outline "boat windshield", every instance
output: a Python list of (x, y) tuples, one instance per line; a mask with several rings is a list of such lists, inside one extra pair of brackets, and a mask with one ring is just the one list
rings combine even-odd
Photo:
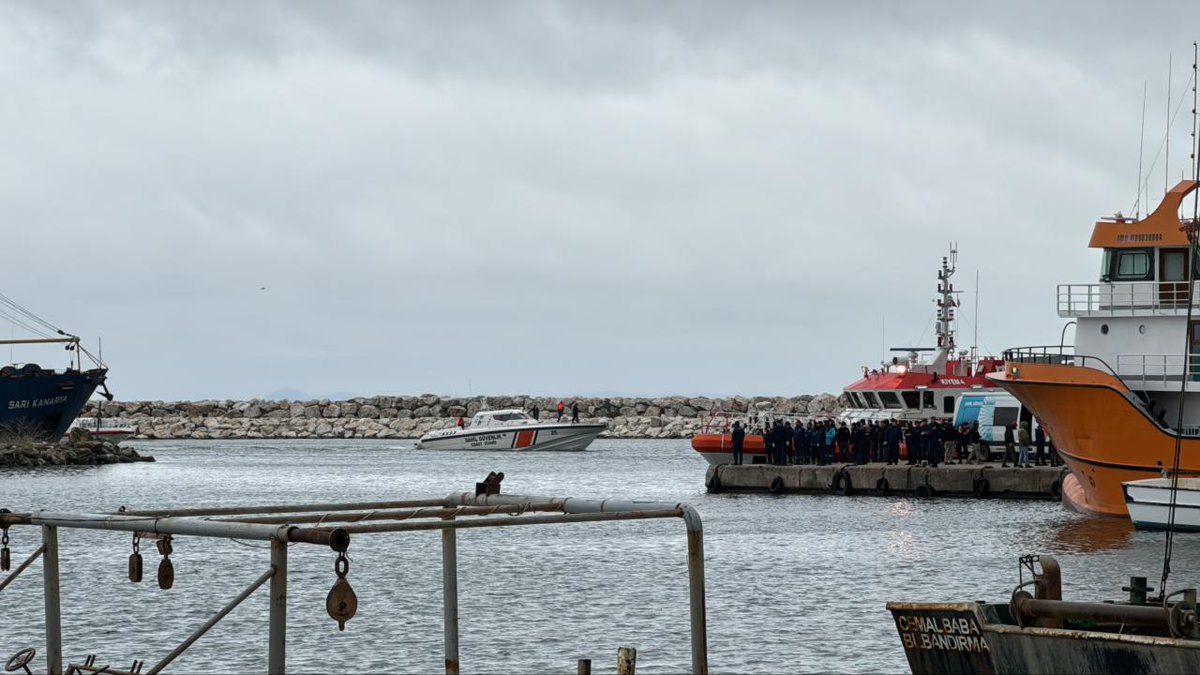
[(503, 411), (478, 413), (472, 423), (472, 427), (503, 426), (530, 422), (534, 419), (522, 411), (516, 410), (509, 411)]

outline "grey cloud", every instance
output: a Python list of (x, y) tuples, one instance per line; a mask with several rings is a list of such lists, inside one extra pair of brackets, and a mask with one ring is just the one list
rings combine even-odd
[[(1133, 205), (1142, 81), (1150, 78), (1149, 146), (1161, 138), (1166, 52), (1175, 49), (1177, 94), (1187, 74), (1191, 6), (1098, 9), (1094, 4), (961, 9), (945, 4), (857, 3), (848, 8), (809, 3), (338, 3), (175, 4), (33, 3), (0, 8), (0, 128), (0, 213), (16, 254), (6, 263), (5, 292), (74, 331), (103, 336), (114, 387), (122, 398), (252, 397), (288, 385), (312, 391), (466, 391), (577, 391), (786, 393), (837, 389), (881, 352), (883, 321), (891, 344), (918, 340), (932, 310), (933, 270), (949, 239), (961, 242), (961, 287), (970, 305), (975, 268), (983, 273), (982, 337), (991, 349), (1057, 340), (1053, 284), (1094, 279), (1095, 254), (1083, 250), (1094, 218)], [(1173, 174), (1184, 166), (1183, 121), (1171, 141)], [(1152, 196), (1161, 190), (1161, 161), (1151, 178)]]

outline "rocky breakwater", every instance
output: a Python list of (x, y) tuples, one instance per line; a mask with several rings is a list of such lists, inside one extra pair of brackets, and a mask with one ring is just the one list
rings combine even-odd
[[(715, 398), (678, 396), (654, 398), (598, 398), (507, 396), (447, 397), (429, 394), (418, 396), (379, 396), (340, 401), (213, 400), (173, 402), (151, 401), (102, 401), (102, 415), (125, 418), (136, 427), (138, 439), (338, 438), (418, 438), (431, 430), (452, 427), (460, 416), (468, 419), (481, 409), (539, 408), (542, 420), (552, 419), (559, 399), (569, 408), (578, 402), (582, 420), (608, 423), (607, 437), (634, 438), (686, 438), (700, 431), (704, 419), (718, 411), (738, 415), (775, 412), (820, 418), (836, 415), (845, 405), (838, 397), (826, 394), (791, 397), (747, 397)], [(91, 402), (84, 414), (95, 414), (95, 402)]]
[(0, 438), (0, 468), (28, 468), (65, 465), (95, 465), (151, 461), (155, 461), (153, 457), (141, 455), (132, 448), (118, 446), (110, 442), (92, 439), (86, 430), (75, 429), (70, 437), (57, 443), (41, 442), (26, 438)]

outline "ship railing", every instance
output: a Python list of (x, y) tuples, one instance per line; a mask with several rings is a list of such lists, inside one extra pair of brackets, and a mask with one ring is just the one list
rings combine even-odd
[(1185, 375), (1185, 361), (1188, 381), (1200, 381), (1200, 355), (1193, 354), (1186, 357), (1182, 354), (1134, 354), (1118, 354), (1117, 359), (1117, 375), (1129, 384), (1139, 383), (1143, 385), (1173, 382), (1180, 382)]
[(107, 418), (81, 417), (76, 419), (74, 425), (85, 429), (94, 430), (130, 429), (133, 426), (127, 420), (119, 418)]
[(753, 410), (745, 412), (718, 410), (709, 412), (701, 416), (701, 434), (723, 434), (731, 432), (733, 421), (739, 421), (743, 423), (743, 427), (748, 429), (763, 422), (773, 422), (777, 420), (806, 422), (817, 419), (822, 419), (822, 415), (809, 413), (791, 413), (766, 410), (759, 411)]
[(1054, 345), (1046, 346), (1031, 346), (1014, 348), (1003, 351), (1003, 356), (1006, 363), (1025, 363), (1089, 367), (1104, 371), (1116, 377), (1121, 377), (1109, 364), (1099, 357), (1076, 354), (1072, 346)]
[[(1089, 284), (1062, 284), (1057, 286), (1057, 310), (1060, 317), (1101, 316), (1130, 316), (1160, 313), (1170, 315), (1187, 309), (1187, 281), (1164, 281), (1160, 282), (1113, 282)], [(1193, 297), (1200, 301), (1200, 282), (1192, 282), (1197, 285)]]

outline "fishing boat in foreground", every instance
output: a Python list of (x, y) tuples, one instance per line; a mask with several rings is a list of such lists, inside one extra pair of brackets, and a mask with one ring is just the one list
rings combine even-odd
[(1182, 474), (1200, 474), (1200, 362), (1200, 312), (1194, 312), (1200, 292), (1188, 293), (1200, 275), (1200, 265), (1189, 265), (1188, 232), (1194, 221), (1179, 216), (1184, 199), (1200, 187), (1196, 180), (1183, 180), (1168, 192), (1154, 212), (1141, 220), (1119, 216), (1101, 219), (1094, 227), (1089, 246), (1103, 251), (1099, 283), (1058, 285), (1057, 293), (1058, 315), (1075, 321), (1075, 346), (1021, 347), (1005, 351), (1005, 371), (988, 376), (1018, 399), (1039, 418), (1071, 472), (1062, 483), (1063, 505), (1078, 511), (1121, 518), (1129, 515), (1122, 483), (1157, 477), (1174, 466), (1177, 439), (1182, 443), (1178, 469)]
[(463, 427), (432, 431), (421, 437), (416, 445), (415, 449), (464, 450), (574, 451), (584, 451), (596, 437), (609, 427), (602, 423), (541, 422), (519, 409), (482, 411), (475, 414), (470, 422)]
[(1149, 598), (1145, 577), (1131, 577), (1126, 603), (1062, 601), (1060, 567), (1051, 556), (1021, 556), (1020, 581), (1009, 602), (888, 603), (912, 672), (921, 674), (1096, 673), (1200, 673), (1200, 627), (1197, 623), (1196, 589), (1185, 589), (1161, 598)]

